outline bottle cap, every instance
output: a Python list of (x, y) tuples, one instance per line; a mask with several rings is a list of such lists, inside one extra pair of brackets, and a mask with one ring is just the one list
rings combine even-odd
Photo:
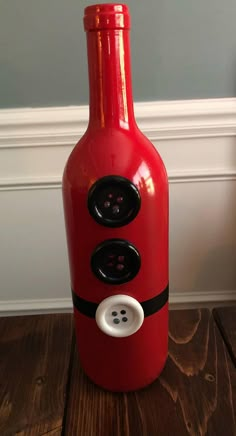
[(130, 29), (130, 18), (128, 6), (123, 4), (97, 4), (85, 8), (84, 13), (84, 25), (85, 31), (90, 31), (108, 29)]

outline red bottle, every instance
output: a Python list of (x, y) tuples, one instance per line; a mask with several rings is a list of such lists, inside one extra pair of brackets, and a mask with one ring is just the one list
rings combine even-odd
[(76, 333), (80, 361), (87, 375), (97, 384), (106, 389), (114, 391), (125, 391), (136, 390), (149, 384), (159, 375), (165, 364), (168, 348), (168, 183), (165, 167), (155, 148), (137, 127), (134, 116), (131, 83), (129, 33), (130, 21), (128, 7), (120, 4), (102, 4), (87, 7), (85, 11), (84, 24), (87, 35), (90, 94), (90, 113), (88, 129), (73, 150), (68, 160), (63, 177), (63, 194)]

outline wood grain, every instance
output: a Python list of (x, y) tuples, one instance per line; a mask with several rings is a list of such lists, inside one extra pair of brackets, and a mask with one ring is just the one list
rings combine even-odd
[(155, 436), (183, 436), (187, 435), (198, 436), (232, 436), (236, 434), (235, 419), (235, 399), (236, 393), (235, 372), (220, 333), (209, 310), (171, 311), (169, 329), (169, 357), (165, 368), (159, 379), (148, 387), (138, 392), (126, 394), (114, 394), (104, 391), (92, 383), (84, 374), (80, 366), (76, 349), (74, 355), (64, 432), (65, 436)]
[(47, 315), (7, 318), (0, 318), (0, 436), (26, 436), (46, 435), (60, 436), (65, 403), (65, 393), (67, 381), (73, 330), (72, 316), (68, 314), (58, 314), (54, 315)]
[(227, 307), (217, 308), (213, 310), (213, 314), (215, 318), (221, 332), (223, 336), (229, 352), (233, 361), (235, 366), (236, 366), (236, 306), (230, 306), (232, 307)]

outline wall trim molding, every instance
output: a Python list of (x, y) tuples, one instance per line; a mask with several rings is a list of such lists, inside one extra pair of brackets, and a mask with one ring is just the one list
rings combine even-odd
[[(185, 100), (175, 101), (159, 101), (134, 103), (136, 118), (141, 130), (153, 140), (202, 137), (231, 136), (236, 135), (236, 98), (224, 98), (220, 99)], [(14, 148), (54, 146), (62, 146), (74, 144), (87, 128), (88, 116), (88, 106), (70, 106), (66, 107), (36, 108), (0, 109), (0, 148)]]
[[(22, 246), (26, 246), (22, 277), (18, 279), (14, 275), (9, 279), (5, 260), (6, 250), (2, 254), (3, 278), (11, 292), (3, 292), (0, 302), (0, 315), (58, 312), (72, 310), (72, 300), (58, 277), (52, 277), (50, 266), (50, 259), (39, 269), (45, 271), (43, 279), (39, 276), (34, 256), (31, 257), (31, 249), (39, 250), (39, 256), (46, 256), (54, 250), (59, 250), (55, 260), (59, 268), (64, 268), (63, 273), (68, 275), (65, 265), (66, 258), (62, 252), (65, 248), (62, 215), (62, 203), (58, 204), (59, 192), (54, 191), (61, 189), (62, 172), (66, 161), (73, 147), (86, 130), (88, 119), (88, 106), (35, 108), (0, 110), (0, 192), (4, 206), (2, 215), (5, 238), (3, 245), (7, 250), (7, 258), (17, 263), (22, 253)], [(182, 263), (192, 256), (197, 265), (192, 265), (193, 270), (188, 278), (188, 284), (192, 279), (192, 274), (202, 267), (208, 252), (213, 254), (211, 269), (219, 264), (221, 257), (217, 257), (221, 246), (225, 249), (222, 254), (223, 260), (228, 264), (226, 257), (230, 255), (229, 266), (233, 280), (235, 243), (233, 218), (235, 213), (236, 149), (236, 98), (224, 99), (135, 103), (135, 110), (137, 121), (140, 128), (154, 144), (165, 162), (169, 176), (172, 214), (176, 214), (177, 222), (173, 219), (173, 233), (182, 232), (184, 237), (192, 238), (197, 247), (197, 255), (195, 260), (194, 248), (189, 244), (186, 252), (182, 252), (180, 237), (172, 242), (172, 255), (180, 256)], [(175, 308), (224, 305), (236, 300), (236, 291), (214, 291), (206, 279), (205, 290), (195, 291), (183, 292), (178, 292), (183, 282), (179, 276), (178, 266), (174, 266), (171, 274), (173, 278), (173, 290), (170, 294), (170, 307)], [(18, 213), (23, 227), (15, 226), (9, 237), (9, 227), (15, 218), (14, 213)], [(48, 299), (41, 299), (40, 287), (45, 285), (45, 276), (49, 286)], [(188, 228), (184, 230), (183, 207), (188, 207)], [(35, 215), (35, 204), (38, 211), (44, 209), (45, 218), (39, 214)], [(30, 291), (32, 283), (36, 283), (33, 295)], [(202, 240), (198, 242), (197, 230), (201, 233)], [(41, 230), (44, 236), (45, 246), (41, 240)], [(30, 226), (30, 232), (24, 227), (24, 223)], [(52, 298), (59, 295), (70, 298)], [(222, 287), (224, 282), (224, 276), (222, 272)], [(179, 200), (183, 205), (178, 208)], [(207, 228), (212, 223), (212, 230)], [(210, 206), (207, 214), (208, 200)], [(204, 220), (199, 219), (202, 213)], [(223, 230), (217, 233), (218, 227)], [(29, 277), (23, 277), (29, 272)], [(21, 237), (21, 230), (25, 236)], [(51, 203), (53, 198), (56, 204)]]
[[(0, 316), (8, 316), (24, 314), (49, 313), (56, 312), (72, 312), (72, 298), (52, 298), (50, 299), (28, 299), (16, 300), (0, 301)], [(170, 293), (170, 308), (174, 309), (200, 306), (205, 307), (220, 305), (226, 305), (233, 302), (236, 303), (236, 290), (224, 291), (207, 291), (181, 292), (175, 291)]]
[[(137, 121), (140, 128), (157, 147), (164, 156), (167, 166), (170, 183), (210, 182), (236, 180), (236, 164), (228, 159), (230, 152), (228, 146), (232, 150), (234, 138), (236, 134), (236, 98), (190, 100), (178, 101), (163, 101), (135, 103), (135, 112)], [(4, 109), (0, 110), (0, 151), (3, 171), (0, 180), (0, 191), (43, 189), (61, 189), (62, 168), (72, 148), (86, 130), (88, 121), (88, 106), (70, 106), (68, 107), (34, 108)], [(215, 162), (211, 161), (214, 150), (212, 142), (216, 137), (218, 152), (225, 145), (225, 163), (222, 163), (222, 155), (216, 153)], [(176, 146), (181, 148), (184, 143), (188, 154), (194, 150), (195, 155), (190, 156), (188, 163), (184, 161), (182, 148), (176, 154)], [(175, 154), (172, 167), (168, 168), (168, 159)], [(173, 141), (173, 148), (168, 147), (168, 142)], [(17, 164), (20, 155), (21, 167)], [(201, 152), (196, 151), (200, 146)]]
[[(53, 189), (61, 189), (62, 185), (61, 178), (59, 177), (49, 176), (47, 177), (32, 177), (18, 178), (0, 179), (0, 191), (32, 190)], [(181, 171), (169, 172), (168, 180), (170, 184), (177, 183), (187, 183), (206, 182), (223, 181), (227, 181), (236, 180), (236, 171), (227, 171), (215, 170), (213, 171), (205, 169), (201, 171)]]

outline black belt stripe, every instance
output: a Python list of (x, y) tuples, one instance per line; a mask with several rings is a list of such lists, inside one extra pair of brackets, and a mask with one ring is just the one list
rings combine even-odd
[[(146, 317), (151, 315), (157, 312), (167, 303), (169, 294), (169, 286), (167, 286), (161, 293), (157, 295), (153, 298), (140, 303), (144, 311), (144, 316)], [(91, 318), (95, 318), (96, 311), (99, 304), (88, 301), (80, 297), (72, 291), (72, 297), (73, 303), (76, 309), (81, 313)]]

